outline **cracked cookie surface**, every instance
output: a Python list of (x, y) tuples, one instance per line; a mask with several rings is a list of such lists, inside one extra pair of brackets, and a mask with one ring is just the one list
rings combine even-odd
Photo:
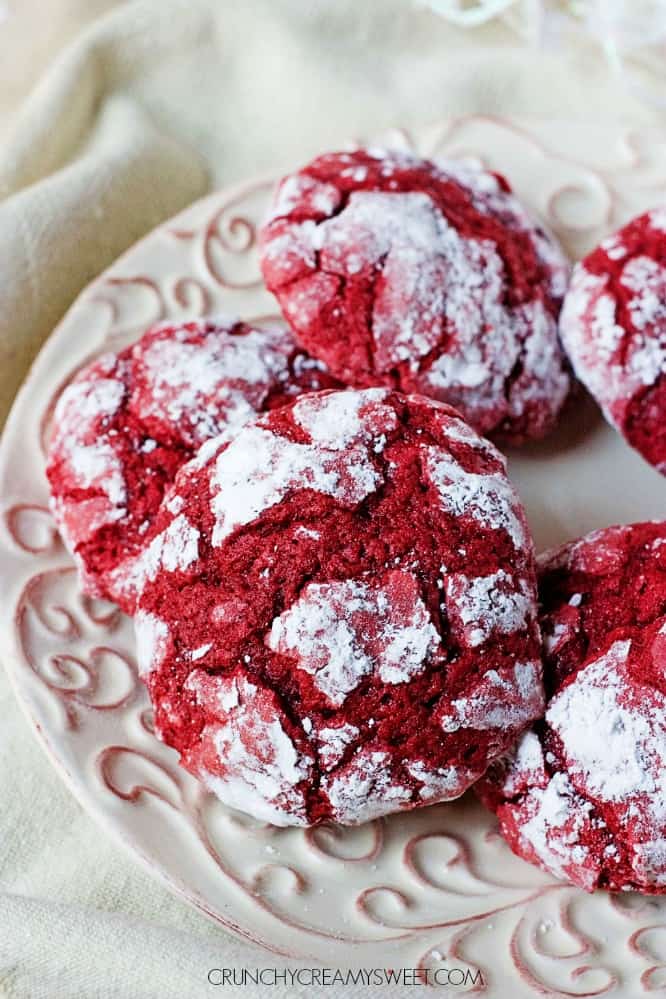
[(503, 835), (518, 855), (585, 889), (634, 890), (653, 894), (666, 892), (666, 582), (666, 523), (646, 523), (602, 529), (558, 549), (539, 559), (539, 587), (547, 701), (545, 718), (526, 732), (506, 759), (494, 764), (476, 788), (481, 798), (497, 813)]
[(268, 289), (274, 292), (299, 341), (349, 386), (384, 384), (408, 392), (418, 392), (455, 406), (479, 432), (516, 443), (546, 435), (552, 428), (571, 387), (567, 364), (558, 338), (557, 319), (569, 268), (557, 241), (531, 220), (502, 177), (456, 161), (435, 164), (404, 153), (361, 150), (322, 156), (280, 182), (269, 219), (261, 233), (261, 266)]
[(140, 581), (136, 571), (136, 560), (150, 538), (153, 522), (164, 495), (176, 473), (204, 441), (221, 434), (230, 440), (242, 425), (259, 413), (288, 401), (299, 393), (337, 385), (320, 362), (312, 361), (296, 344), (290, 332), (281, 329), (259, 330), (235, 320), (223, 319), (154, 327), (124, 351), (104, 355), (81, 370), (61, 394), (54, 415), (46, 470), (51, 488), (51, 508), (66, 545), (75, 558), (84, 591), (92, 596), (109, 598), (131, 613)]
[(179, 474), (157, 522), (158, 533), (146, 553), (146, 580), (136, 620), (140, 668), (152, 698), (160, 737), (180, 752), (182, 764), (228, 804), (278, 825), (306, 825), (329, 819), (353, 825), (390, 812), (458, 797), (543, 709), (532, 545), (520, 502), (508, 480), (502, 455), (446, 405), (377, 388), (306, 395), (244, 427), (232, 442), (211, 440)]
[(645, 459), (666, 475), (666, 210), (660, 208), (638, 217), (606, 239), (574, 269), (561, 316), (561, 332), (564, 344), (577, 375), (601, 407), (606, 418)]

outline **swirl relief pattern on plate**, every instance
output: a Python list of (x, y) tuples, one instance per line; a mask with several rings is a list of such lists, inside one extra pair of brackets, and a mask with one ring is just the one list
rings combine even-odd
[[(469, 795), (458, 802), (376, 821), (360, 828), (275, 829), (224, 807), (178, 767), (176, 754), (157, 742), (147, 697), (137, 676), (131, 622), (110, 605), (84, 598), (49, 513), (43, 456), (54, 402), (73, 373), (92, 356), (129, 342), (151, 323), (225, 312), (262, 324), (277, 321), (277, 306), (260, 282), (255, 236), (271, 195), (270, 178), (211, 195), (149, 235), (85, 290), (44, 348), (8, 423), (0, 465), (0, 573), (4, 590), (2, 654), (21, 702), (59, 771), (94, 817), (175, 890), (228, 929), (278, 952), (347, 966), (420, 968), (428, 972), (455, 967), (471, 972), (454, 993), (502, 997), (566, 996), (639, 995), (666, 989), (666, 904), (630, 896), (586, 895), (539, 872), (512, 856), (497, 834), (493, 818)], [(440, 122), (416, 135), (397, 129), (382, 141), (435, 157), (470, 156), (506, 174), (531, 208), (559, 235), (572, 255), (580, 255), (609, 230), (666, 195), (666, 145), (656, 135), (607, 129), (601, 134), (572, 125), (474, 117)], [(534, 459), (534, 490), (542, 489), (543, 465)]]

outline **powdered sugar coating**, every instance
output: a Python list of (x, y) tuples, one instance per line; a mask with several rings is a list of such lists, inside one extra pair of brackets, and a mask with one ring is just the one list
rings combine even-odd
[(388, 753), (377, 751), (359, 751), (347, 766), (341, 769), (332, 777), (324, 777), (323, 787), (338, 822), (344, 825), (363, 823), (408, 806), (412, 795), (411, 787), (392, 781), (391, 759)]
[(317, 733), (318, 751), (320, 764), (324, 770), (331, 770), (338, 764), (343, 757), (347, 748), (359, 734), (359, 729), (355, 726), (348, 723), (344, 723), (335, 727), (320, 728)]
[(317, 686), (337, 708), (341, 705), (350, 691), (356, 688), (363, 677), (376, 671), (382, 682), (390, 684), (405, 683), (425, 668), (428, 658), (439, 645), (439, 635), (419, 594), (419, 584), (416, 576), (389, 572), (384, 588), (361, 580), (307, 585), (298, 600), (286, 611), (273, 621), (267, 641), (273, 651), (295, 656), (297, 665), (313, 675)]
[(416, 760), (406, 765), (407, 770), (411, 777), (420, 782), (419, 797), (425, 805), (439, 801), (454, 799), (464, 792), (474, 778), (469, 769), (464, 766), (454, 766), (430, 768), (427, 764), (420, 760)]
[[(253, 426), (223, 449), (217, 458), (211, 484), (214, 494), (213, 509), (216, 519), (212, 542), (217, 546), (238, 527), (253, 520), (263, 511), (279, 503), (290, 490), (308, 488), (354, 506), (370, 494), (380, 482), (366, 445), (372, 437), (372, 425), (363, 425), (356, 410), (356, 398), (353, 394), (337, 393), (318, 402), (316, 419), (312, 419), (313, 402), (306, 397), (295, 405), (293, 411), (295, 420), (310, 436), (311, 444), (294, 443), (278, 438), (261, 426)], [(385, 394), (384, 390), (371, 390), (366, 399), (381, 402)], [(393, 414), (379, 405), (379, 416), (392, 422)], [(372, 453), (379, 453), (382, 447), (381, 436), (374, 438)]]
[(506, 761), (495, 765), (478, 787), (483, 798), (497, 811), (504, 835), (517, 853), (588, 890), (599, 887), (657, 893), (666, 890), (666, 577), (666, 524), (650, 523), (606, 528), (564, 546), (541, 559), (540, 589), (548, 700), (544, 720), (525, 734)]
[(605, 802), (618, 803), (629, 809), (635, 799), (639, 799), (651, 822), (666, 828), (666, 697), (656, 690), (649, 699), (636, 690), (626, 669), (632, 642), (628, 640), (615, 642), (604, 655), (588, 664), (549, 704), (546, 720), (562, 742), (572, 779), (583, 784), (593, 797)]
[(447, 610), (454, 630), (458, 629), (466, 643), (473, 647), (484, 644), (495, 632), (510, 633), (524, 626), (528, 615), (533, 612), (532, 595), (528, 584), (523, 580), (516, 583), (506, 571), (502, 569), (490, 575), (471, 578), (461, 573), (446, 575), (445, 583)]
[(133, 559), (128, 559), (117, 568), (108, 573), (114, 595), (119, 602), (125, 606), (131, 605), (147, 580), (154, 580), (160, 571), (184, 571), (198, 560), (200, 532), (190, 524), (185, 515), (179, 513), (171, 522), (167, 529), (153, 537), (143, 550)]
[(155, 327), (134, 344), (117, 354), (108, 354), (84, 368), (62, 393), (55, 411), (47, 472), (51, 484), (53, 512), (66, 544), (77, 561), (84, 590), (92, 595), (115, 599), (125, 609), (132, 611), (144, 566), (142, 558), (159, 505), (176, 472), (208, 438), (221, 435), (229, 441), (256, 414), (306, 391), (336, 384), (319, 363), (310, 361), (297, 347), (290, 332), (278, 329), (260, 331), (232, 319)]
[[(280, 824), (322, 821), (361, 822), (384, 813), (459, 796), (541, 711), (543, 703), (532, 555), (522, 510), (506, 481), (502, 456), (462, 423), (457, 412), (442, 404), (377, 388), (304, 396), (246, 426), (233, 441), (215, 440), (181, 469), (158, 519), (140, 605), (140, 622), (164, 621), (169, 632), (141, 645), (156, 661), (140, 662), (156, 711), (157, 732), (181, 753), (182, 763), (229, 804)], [(488, 500), (493, 517), (445, 502), (446, 485), (430, 481), (428, 470), (435, 457), (455, 468), (458, 487), (468, 477)], [(267, 756), (245, 735), (251, 713), (238, 718), (239, 704), (260, 699)], [(483, 635), (484, 601), (495, 615)], [(460, 614), (478, 622), (466, 629), (453, 623)], [(247, 690), (239, 702), (229, 692)], [(289, 771), (280, 777), (281, 760)]]
[(169, 630), (166, 623), (153, 614), (139, 612), (134, 618), (137, 660), (140, 675), (144, 675), (151, 670), (159, 668), (166, 657)]
[(61, 491), (53, 490), (52, 511), (69, 548), (75, 553), (79, 545), (104, 526), (125, 519), (127, 512), (127, 490), (121, 460), (109, 440), (85, 432), (100, 422), (103, 426), (109, 424), (121, 410), (125, 392), (123, 379), (108, 377), (116, 369), (110, 358), (102, 358), (95, 367), (81, 373), (60, 398), (55, 416), (57, 427), (50, 451), (52, 465), (59, 460), (67, 461), (70, 488), (73, 492), (86, 491), (89, 495), (73, 509)]
[[(305, 825), (305, 797), (299, 787), (310, 775), (312, 760), (297, 749), (284, 728), (279, 708), (274, 697), (245, 678), (212, 676), (195, 670), (188, 678), (187, 688), (200, 701), (213, 708), (213, 718), (200, 733), (202, 764), (197, 775), (215, 794), (219, 784), (224, 788), (224, 800), (230, 805), (275, 825)], [(209, 770), (205, 766), (207, 758), (211, 761)]]
[(517, 441), (546, 434), (551, 428), (569, 390), (569, 379), (557, 332), (557, 316), (569, 268), (555, 240), (533, 223), (501, 177), (470, 166), (452, 162), (434, 164), (403, 153), (361, 150), (322, 156), (282, 182), (277, 191), (272, 213), (262, 232), (262, 266), (267, 285), (274, 292), (301, 342), (350, 385), (385, 383), (454, 404), (477, 429)]
[(583, 845), (585, 834), (594, 830), (590, 817), (593, 807), (589, 801), (577, 794), (566, 773), (558, 772), (546, 780), (545, 785), (531, 788), (524, 804), (524, 813), (521, 817), (520, 842), (527, 859), (531, 859), (562, 879), (573, 881), (586, 890), (593, 890), (596, 886), (600, 865), (591, 857), (589, 848)]
[(506, 476), (503, 469), (495, 473), (475, 474), (464, 469), (446, 453), (434, 449), (426, 452), (425, 467), (428, 478), (437, 489), (443, 509), (459, 517), (465, 517), (482, 524), (487, 524), (495, 529), (502, 529), (508, 532), (517, 548), (529, 543), (528, 536), (519, 499), (515, 490)]
[(600, 405), (606, 418), (645, 458), (662, 472), (666, 472), (666, 431), (663, 426), (666, 403), (664, 380), (666, 372), (666, 233), (661, 223), (663, 209), (642, 215), (605, 240), (586, 258), (575, 266), (561, 316), (561, 336), (577, 375)]
[(541, 674), (541, 662), (537, 660), (527, 663), (518, 663), (512, 668), (501, 673), (492, 669), (487, 672), (484, 685), (474, 695), (454, 700), (441, 718), (442, 728), (449, 733), (464, 727), (478, 729), (496, 729), (501, 731), (511, 727), (520, 729), (543, 710), (544, 700), (540, 682)]

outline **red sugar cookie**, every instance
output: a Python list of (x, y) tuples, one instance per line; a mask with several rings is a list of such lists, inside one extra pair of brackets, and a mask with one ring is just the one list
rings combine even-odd
[(320, 364), (306, 357), (286, 330), (259, 331), (232, 319), (157, 326), (119, 354), (106, 354), (79, 372), (62, 394), (55, 410), (47, 467), (52, 496), (52, 510), (64, 540), (76, 561), (85, 593), (111, 599), (128, 611), (132, 611), (138, 582), (133, 563), (145, 544), (164, 494), (179, 467), (191, 458), (202, 442), (221, 434), (228, 440), (255, 414), (281, 404), (301, 392), (337, 385)]
[(182, 764), (228, 804), (278, 825), (307, 825), (330, 818), (351, 825), (388, 813), (459, 796), (543, 709), (531, 542), (521, 505), (505, 474), (504, 458), (445, 405), (380, 389), (306, 395), (244, 427), (233, 441), (211, 440), (179, 474), (157, 520), (157, 535), (144, 554), (145, 585), (136, 620), (140, 668), (155, 706), (157, 733), (180, 752)]
[(602, 530), (566, 545), (540, 560), (539, 581), (545, 656), (545, 678), (548, 701), (544, 720), (525, 733), (509, 757), (494, 765), (477, 787), (481, 797), (499, 816), (501, 831), (516, 854), (586, 889), (633, 890), (654, 894), (666, 892), (666, 589), (666, 523), (645, 523)]
[(383, 384), (409, 392), (419, 392), (455, 406), (478, 431), (517, 443), (550, 432), (571, 386), (557, 331), (557, 319), (569, 267), (556, 241), (530, 219), (502, 177), (468, 165), (451, 162), (436, 164), (404, 153), (362, 150), (323, 155), (280, 183), (270, 217), (261, 234), (262, 269), (266, 281), (303, 346), (346, 383), (355, 386)]
[(561, 316), (562, 339), (577, 375), (600, 405), (606, 418), (647, 461), (666, 475), (666, 287), (666, 209), (658, 209), (634, 219), (622, 229), (602, 242), (593, 252), (575, 267)]

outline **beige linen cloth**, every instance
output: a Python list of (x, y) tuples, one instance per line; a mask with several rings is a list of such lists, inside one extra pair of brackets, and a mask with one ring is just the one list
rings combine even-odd
[[(0, 154), (0, 421), (37, 349), (81, 288), (142, 234), (212, 188), (269, 169), (290, 167), (317, 151), (396, 123), (409, 126), (451, 113), (471, 111), (654, 121), (658, 113), (636, 104), (611, 77), (598, 50), (584, 41), (570, 41), (565, 53), (532, 53), (500, 25), (465, 34), (408, 0), (143, 0), (118, 7), (80, 33), (42, 80), (20, 112)], [(274, 959), (232, 939), (157, 884), (85, 815), (51, 768), (19, 710), (0, 669), (0, 995), (20, 999), (174, 999), (221, 994), (205, 981), (209, 968), (273, 966)], [(83, 19), (110, 3), (75, 0), (23, 0), (34, 13), (34, 36), (40, 38), (40, 20), (70, 2)], [(27, 38), (13, 37), (10, 19), (0, 25), (0, 63), (10, 68), (31, 52)], [(271, 995), (306, 996), (307, 990), (277, 988)]]

